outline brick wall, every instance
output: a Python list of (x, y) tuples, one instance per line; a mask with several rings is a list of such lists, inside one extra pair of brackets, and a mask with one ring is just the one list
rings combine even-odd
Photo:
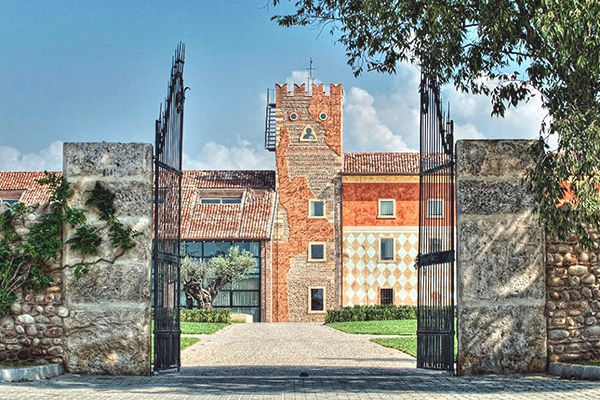
[[(286, 85), (276, 85), (276, 184), (278, 195), (278, 203), (274, 230), (273, 253), (273, 321), (324, 321), (324, 314), (308, 314), (308, 291), (310, 286), (321, 286), (326, 288), (326, 309), (336, 308), (340, 306), (341, 292), (341, 235), (340, 222), (342, 151), (342, 85), (330, 85), (330, 95), (325, 95), (323, 85), (313, 85), (311, 96), (306, 91), (305, 85), (294, 85), (294, 93), (289, 93)], [(308, 262), (308, 246), (310, 242), (325, 242), (326, 262)], [(308, 199), (325, 199), (325, 218), (308, 219)], [(303, 141), (299, 139), (308, 125), (312, 128), (316, 137), (316, 141)], [(295, 112), (298, 118), (294, 121), (289, 118)], [(321, 113), (327, 114), (323, 121), (320, 117)]]

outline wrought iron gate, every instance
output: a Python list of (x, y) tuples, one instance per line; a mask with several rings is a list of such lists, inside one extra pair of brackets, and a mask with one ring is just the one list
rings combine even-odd
[(162, 104), (156, 124), (155, 152), (154, 163), (154, 236), (153, 251), (154, 285), (154, 371), (180, 367), (180, 319), (179, 315), (180, 299), (180, 256), (181, 210), (182, 154), (183, 123), (185, 92), (183, 81), (183, 72), (185, 53), (184, 43), (180, 43), (173, 58), (169, 88), (163, 111)]
[(454, 371), (454, 264), (455, 260), (454, 239), (455, 212), (453, 123), (448, 114), (444, 115), (442, 109), (439, 88), (434, 81), (426, 77), (421, 80), (420, 141), (419, 253), (417, 258), (418, 278), (418, 294), (417, 367), (422, 368)]

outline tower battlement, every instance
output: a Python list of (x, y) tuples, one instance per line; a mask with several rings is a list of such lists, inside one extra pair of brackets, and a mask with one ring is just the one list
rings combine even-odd
[(288, 83), (284, 84), (276, 84), (276, 98), (294, 96), (299, 96), (312, 97), (316, 96), (323, 97), (337, 97), (342, 95), (343, 91), (342, 84), (330, 84), (329, 87), (329, 93), (330, 94), (326, 93), (324, 84), (311, 84), (311, 90), (309, 94), (306, 89), (306, 84), (293, 84), (293, 91), (288, 90)]

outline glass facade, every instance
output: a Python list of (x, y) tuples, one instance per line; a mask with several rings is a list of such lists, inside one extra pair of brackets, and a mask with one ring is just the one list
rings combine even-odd
[[(228, 252), (230, 247), (237, 246), (241, 249), (249, 251), (254, 256), (257, 261), (257, 268), (245, 276), (246, 277), (231, 287), (227, 284), (215, 299), (212, 307), (219, 308), (228, 308), (235, 313), (241, 313), (253, 315), (253, 322), (261, 322), (260, 296), (261, 256), (261, 243), (256, 241), (186, 241), (182, 243), (182, 249), (181, 253), (182, 257), (188, 256), (196, 258), (200, 261), (209, 261), (211, 257)], [(186, 298), (182, 288), (182, 307), (185, 307)]]

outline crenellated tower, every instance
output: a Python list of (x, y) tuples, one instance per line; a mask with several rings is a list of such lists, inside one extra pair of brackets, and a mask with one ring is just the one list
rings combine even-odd
[[(265, 147), (275, 152), (276, 160), (276, 185), (278, 200), (272, 246), (272, 263), (270, 277), (272, 313), (266, 316), (266, 321), (323, 321), (326, 311), (341, 306), (341, 174), (343, 162), (342, 145), (342, 108), (343, 92), (342, 85), (330, 85), (329, 95), (325, 93), (323, 85), (312, 85), (310, 95), (304, 85), (294, 85), (294, 91), (289, 93), (287, 85), (276, 85), (274, 103), (267, 107), (267, 126)], [(274, 124), (269, 127), (269, 117)]]

